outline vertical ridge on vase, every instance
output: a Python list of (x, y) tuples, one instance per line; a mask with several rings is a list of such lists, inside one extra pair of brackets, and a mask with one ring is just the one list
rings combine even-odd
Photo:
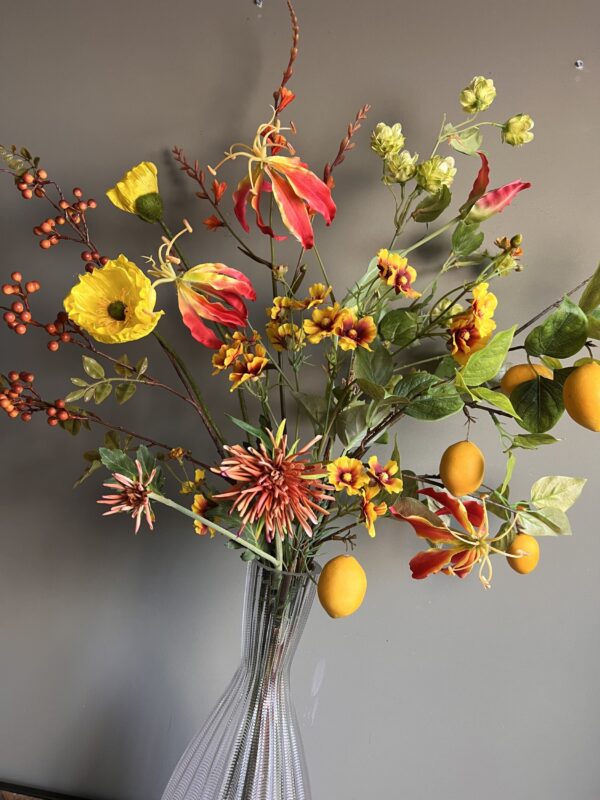
[(314, 599), (317, 568), (311, 573), (294, 574), (274, 571), (253, 561), (248, 564), (243, 611), (241, 664), (202, 729), (193, 739), (180, 760), (162, 796), (162, 800), (310, 800), (310, 789), (298, 723), (289, 688), (289, 679), (291, 664)]

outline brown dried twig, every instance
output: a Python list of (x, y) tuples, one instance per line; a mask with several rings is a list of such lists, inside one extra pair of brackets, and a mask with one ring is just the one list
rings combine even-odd
[(289, 60), (281, 81), (279, 88), (273, 94), (276, 109), (279, 105), (282, 94), (282, 89), (287, 85), (293, 74), (293, 66), (298, 55), (298, 46), (300, 30), (298, 19), (293, 7), (291, 0), (287, 0), (287, 4), (291, 18), (292, 30), (292, 45)]
[(352, 139), (360, 129), (363, 121), (366, 119), (371, 107), (369, 104), (365, 104), (357, 113), (353, 122), (348, 125), (347, 133), (341, 143), (337, 154), (333, 162), (326, 164), (324, 170), (324, 182), (329, 185), (333, 169), (341, 164), (345, 159), (347, 153), (354, 149), (355, 145)]

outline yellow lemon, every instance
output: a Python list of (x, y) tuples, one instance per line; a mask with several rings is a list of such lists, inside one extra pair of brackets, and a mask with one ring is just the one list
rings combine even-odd
[(553, 372), (548, 368), (542, 364), (519, 364), (509, 368), (502, 378), (500, 386), (502, 391), (508, 396), (521, 384), (535, 379), (538, 375), (549, 379), (553, 379)]
[(483, 481), (485, 466), (485, 460), (482, 452), (474, 443), (465, 440), (452, 444), (444, 451), (440, 463), (439, 472), (443, 483), (450, 493), (457, 497), (472, 493), (478, 489)]
[(367, 580), (365, 572), (361, 565), (352, 555), (341, 555), (327, 562), (321, 573), (318, 583), (318, 597), (325, 611), (333, 618), (339, 618), (349, 616), (359, 608), (363, 601), (367, 587)]
[(507, 558), (507, 560), (511, 568), (520, 574), (527, 574), (533, 571), (537, 566), (540, 556), (540, 551), (539, 544), (536, 538), (528, 534), (523, 533), (519, 533), (507, 549), (507, 553), (513, 556), (519, 556)]
[(564, 383), (563, 397), (566, 410), (573, 420), (582, 426), (593, 431), (600, 431), (600, 365), (596, 363), (589, 363), (576, 368), (569, 376)]

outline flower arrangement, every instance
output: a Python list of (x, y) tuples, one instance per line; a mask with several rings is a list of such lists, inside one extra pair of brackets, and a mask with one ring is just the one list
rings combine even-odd
[[(353, 548), (361, 527), (373, 538), (379, 521), (386, 517), (408, 524), (425, 544), (409, 563), (414, 579), (442, 572), (462, 579), (477, 568), (483, 586), (491, 586), (493, 558), (505, 558), (518, 573), (531, 572), (539, 559), (538, 537), (571, 533), (566, 513), (583, 488), (583, 478), (544, 476), (535, 481), (529, 498), (513, 500), (508, 490), (519, 451), (550, 447), (556, 440), (550, 432), (564, 412), (589, 430), (600, 431), (600, 366), (591, 349), (600, 335), (600, 270), (531, 319), (506, 330), (496, 330), (494, 281), (514, 280), (522, 269), (522, 237), (517, 233), (486, 242), (483, 225), (531, 185), (518, 179), (489, 190), (490, 168), (483, 133), (497, 133), (500, 146), (521, 147), (534, 139), (532, 117), (520, 113), (501, 123), (484, 117), (497, 95), (493, 80), (477, 75), (458, 95), (463, 121), (443, 123), (426, 158), (406, 149), (401, 123), (377, 123), (369, 142), (392, 206), (389, 242), (373, 241), (371, 263), (350, 287), (334, 289), (316, 240), (336, 218), (334, 174), (350, 153), (371, 108), (361, 107), (332, 159), (321, 171), (311, 169), (296, 152), (296, 127), (282, 122), (296, 98), (289, 86), (298, 52), (298, 22), (291, 3), (292, 51), (268, 116), (249, 143), (233, 144), (217, 165), (203, 167), (175, 146), (172, 156), (208, 210), (204, 229), (236, 239), (245, 267), (210, 261), (193, 265), (186, 256), (186, 240), (194, 233), (188, 220), (179, 220), (173, 234), (154, 163), (144, 161), (131, 169), (105, 193), (113, 206), (147, 225), (151, 255), (103, 254), (92, 239), (91, 216), (98, 203), (76, 187), (69, 198), (27, 147), (0, 147), (4, 168), (23, 199), (45, 204), (44, 219), (33, 229), (43, 251), (67, 242), (78, 245), (84, 267), (53, 321), (36, 319), (35, 298), (41, 284), (15, 271), (2, 287), (4, 323), (16, 336), (37, 330), (53, 354), (69, 346), (82, 350), (82, 374), (71, 378), (73, 389), (57, 400), (45, 399), (32, 372), (14, 369), (1, 376), (0, 405), (9, 417), (28, 423), (36, 416), (75, 435), (81, 428), (104, 430), (102, 445), (84, 455), (88, 463), (82, 481), (104, 466), (111, 474), (102, 499), (107, 514), (128, 513), (138, 531), (144, 521), (152, 530), (160, 504), (189, 516), (198, 535), (223, 536), (243, 557), (288, 572), (308, 572), (321, 547), (332, 540)], [(196, 455), (182, 441), (168, 444), (104, 419), (97, 408), (112, 397), (119, 405), (131, 400), (139, 387), (173, 395), (192, 409), (211, 438), (215, 453)], [(428, 474), (417, 474), (401, 464), (401, 419), (438, 420), (457, 414), (465, 415), (467, 438), (448, 447)], [(202, 382), (160, 330), (165, 292), (175, 292), (183, 325), (201, 348), (212, 350), (212, 370), (204, 361)], [(350, 613), (363, 599), (359, 590), (346, 605), (339, 600), (363, 578), (352, 559), (347, 569), (323, 570), (321, 600), (334, 617)], [(506, 458), (506, 475), (499, 486), (486, 484), (484, 455), (474, 442), (476, 417), (491, 420)], [(221, 380), (239, 403), (235, 441), (228, 441), (216, 409), (210, 408), (199, 385)], [(173, 384), (153, 377), (148, 356), (133, 364), (120, 346), (141, 339), (158, 348), (173, 367)], [(437, 237), (447, 243), (446, 256), (429, 282), (416, 270), (413, 253)], [(265, 318), (255, 311), (256, 283), (261, 276), (269, 281), (273, 296)], [(455, 201), (452, 184), (459, 170), (474, 176), (470, 194)], [(250, 245), (248, 206), (266, 245), (259, 253)], [(312, 395), (302, 390), (306, 375), (321, 376), (321, 389)], [(578, 304), (569, 298), (583, 288)]]

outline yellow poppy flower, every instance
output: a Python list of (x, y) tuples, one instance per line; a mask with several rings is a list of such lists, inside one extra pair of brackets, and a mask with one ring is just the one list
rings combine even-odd
[(164, 311), (155, 312), (156, 293), (149, 280), (143, 272), (122, 254), (115, 260), (109, 261), (106, 266), (80, 276), (79, 283), (73, 287), (64, 301), (64, 307), (70, 319), (99, 342), (113, 344), (131, 341), (143, 338), (152, 332)]
[(126, 212), (135, 214), (145, 221), (153, 223), (159, 221), (163, 215), (163, 204), (158, 190), (157, 167), (151, 162), (142, 162), (128, 171), (116, 185), (106, 192), (107, 196), (116, 207)]

